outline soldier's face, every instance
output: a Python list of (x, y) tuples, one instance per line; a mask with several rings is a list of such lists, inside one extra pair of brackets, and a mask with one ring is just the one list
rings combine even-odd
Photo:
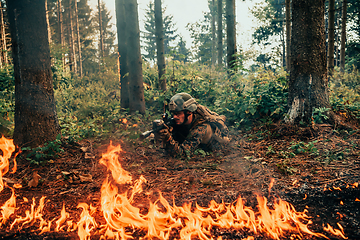
[(185, 115), (183, 111), (178, 111), (180, 112), (175, 112), (174, 111), (173, 116), (175, 123), (175, 124), (180, 125), (183, 123), (184, 123), (185, 119)]

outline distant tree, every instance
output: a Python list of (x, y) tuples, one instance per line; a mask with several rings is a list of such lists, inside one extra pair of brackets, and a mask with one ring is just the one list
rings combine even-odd
[(237, 69), (233, 67), (236, 65), (236, 59), (237, 59), (236, 55), (237, 51), (236, 40), (236, 27), (235, 6), (235, 0), (226, 0), (226, 18), (227, 46), (227, 62), (228, 68), (236, 70)]
[(329, 0), (329, 4), (328, 21), (328, 27), (329, 25), (328, 32), (328, 41), (327, 60), (327, 65), (328, 73), (331, 75), (334, 69), (334, 52), (335, 32), (335, 0)]
[(292, 0), (292, 16), (293, 20), (292, 24), (291, 63), (289, 85), (288, 105), (289, 109), (285, 122), (296, 124), (310, 124), (313, 113), (315, 109), (324, 109), (324, 114), (327, 114), (330, 122), (335, 122), (336, 118), (334, 113), (330, 109), (328, 84), (327, 79), (326, 59), (325, 38), (325, 31), (324, 16), (325, 8), (324, 1), (300, 0)]
[(215, 4), (215, 0), (212, 0), (210, 8), (211, 18), (211, 26), (212, 40), (212, 44), (211, 49), (212, 55), (211, 62), (212, 66), (215, 66), (217, 58), (216, 57), (216, 47), (217, 43), (216, 34), (216, 29), (215, 25), (217, 13)]
[[(190, 33), (192, 40), (193, 38), (194, 50), (195, 50), (194, 59), (200, 63), (208, 65), (212, 65), (213, 49), (213, 31), (217, 32), (217, 46), (216, 50), (218, 54), (217, 60), (219, 63), (219, 58), (222, 65), (223, 61), (223, 54), (227, 45), (223, 43), (224, 39), (223, 38), (224, 35), (222, 26), (224, 25), (225, 18), (223, 18), (222, 10), (220, 16), (218, 13), (218, 8), (212, 8), (212, 0), (208, 0), (209, 12), (203, 12), (203, 19), (194, 23), (190, 24), (186, 26)], [(212, 26), (213, 15), (218, 16), (217, 21), (217, 31)], [(221, 5), (220, 7), (223, 8), (222, 1), (218, 1), (218, 6)], [(220, 47), (223, 50), (219, 50)], [(218, 22), (221, 21), (221, 24)]]
[(15, 144), (21, 147), (26, 146), (36, 147), (48, 141), (54, 140), (60, 131), (55, 104), (50, 65), (50, 51), (48, 39), (44, 0), (38, 1), (19, 0), (15, 1), (7, 1), (8, 12), (11, 31), (15, 81), (15, 127), (13, 136)]
[(163, 24), (162, 13), (161, 0), (155, 0), (155, 26), (157, 54), (158, 75), (159, 81), (159, 85), (161, 90), (166, 91), (165, 67), (165, 63), (164, 44)]
[(345, 70), (345, 53), (346, 35), (346, 30), (347, 12), (347, 0), (343, 0), (342, 7), (342, 12), (341, 27), (341, 31), (340, 56), (340, 68), (343, 73)]
[[(273, 46), (273, 52), (280, 52), (276, 49), (282, 49), (282, 53), (280, 58), (282, 63), (280, 64), (284, 67), (286, 63), (285, 44), (284, 36), (285, 8), (285, 0), (265, 0), (263, 4), (257, 6), (251, 10), (251, 13), (257, 18), (260, 23), (252, 35), (253, 39), (253, 44), (257, 44), (261, 46)], [(271, 61), (277, 64), (279, 58), (275, 55), (272, 55), (269, 59), (268, 65), (272, 65)]]
[(211, 65), (212, 52), (211, 51), (212, 44), (211, 23), (211, 16), (209, 12), (204, 12), (204, 18), (202, 21), (198, 21), (194, 23), (190, 24), (186, 26), (189, 31), (190, 31), (190, 35), (193, 40), (194, 48), (194, 60), (198, 61), (200, 63), (208, 65)]
[(347, 41), (346, 48), (346, 65), (350, 67), (350, 68), (354, 66), (355, 68), (360, 69), (360, 13), (360, 1), (356, 0), (348, 0), (348, 5), (347, 9), (349, 24), (349, 37)]
[[(156, 36), (155, 17), (154, 2), (152, 1), (148, 4), (145, 15), (145, 19), (144, 32), (142, 32), (142, 36), (143, 48), (146, 52), (144, 55), (145, 59), (151, 61), (155, 61), (156, 57)], [(176, 40), (178, 36), (177, 31), (173, 22), (173, 16), (165, 14), (166, 10), (164, 7), (162, 11), (163, 20), (164, 48), (164, 55), (169, 54), (171, 50), (170, 43)]]
[(289, 72), (290, 67), (290, 53), (291, 35), (291, 15), (290, 0), (285, 0), (285, 5), (286, 23), (286, 55), (286, 71)]
[(223, 61), (223, 21), (222, 19), (223, 15), (223, 0), (217, 0), (217, 49), (218, 57), (217, 61), (219, 66), (222, 67)]
[(184, 41), (182, 36), (181, 35), (178, 43), (174, 50), (173, 59), (176, 60), (181, 61), (185, 63), (189, 61), (190, 55), (191, 53), (189, 49), (187, 48), (186, 47), (186, 42)]
[(97, 15), (98, 17), (99, 35), (99, 56), (101, 60), (102, 65), (103, 64), (104, 58), (104, 41), (102, 21), (103, 21), (102, 16), (102, 11), (101, 0), (98, 0), (98, 11)]
[[(111, 21), (112, 17), (106, 6), (104, 2), (101, 2), (101, 20), (102, 18), (101, 25), (102, 32), (101, 34), (103, 38), (102, 42), (103, 46), (103, 51), (104, 64), (106, 69), (111, 69), (115, 71), (116, 71), (116, 63), (117, 55), (114, 44), (115, 40), (116, 33), (114, 33), (112, 29), (113, 25)], [(97, 11), (96, 14), (96, 18), (94, 18), (95, 21), (98, 26), (100, 26), (99, 21), (99, 11)], [(100, 32), (99, 31), (96, 33), (100, 34)], [(99, 42), (99, 48), (101, 47)], [(98, 31), (100, 28), (97, 28)]]

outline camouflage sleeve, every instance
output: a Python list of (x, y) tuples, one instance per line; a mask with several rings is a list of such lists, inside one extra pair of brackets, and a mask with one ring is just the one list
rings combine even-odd
[(200, 124), (195, 127), (195, 128), (191, 130), (184, 142), (180, 144), (172, 138), (167, 142), (165, 144), (165, 148), (171, 155), (176, 156), (188, 156), (195, 151), (202, 141), (202, 140), (206, 134), (207, 125), (205, 122), (204, 124)]

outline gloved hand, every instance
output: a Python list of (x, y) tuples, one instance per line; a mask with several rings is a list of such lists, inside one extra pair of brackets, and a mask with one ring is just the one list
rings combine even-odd
[(159, 131), (160, 139), (162, 139), (163, 142), (167, 142), (170, 141), (171, 137), (172, 137), (170, 132), (168, 126), (164, 125), (164, 128)]

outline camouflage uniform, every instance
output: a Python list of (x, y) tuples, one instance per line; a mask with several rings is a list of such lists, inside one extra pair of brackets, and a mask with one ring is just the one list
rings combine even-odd
[(211, 124), (207, 121), (199, 114), (195, 112), (194, 115), (194, 119), (189, 126), (174, 126), (172, 132), (171, 131), (172, 137), (168, 141), (164, 143), (165, 149), (172, 155), (188, 156), (192, 153), (198, 148), (200, 148), (206, 151), (212, 151), (220, 149), (227, 141), (228, 135), (228, 128), (221, 130), (217, 127)]
[[(196, 103), (196, 101), (188, 93), (179, 93), (174, 95), (170, 101), (169, 106), (170, 111), (174, 112), (181, 111), (188, 111), (193, 113), (193, 118), (191, 124), (187, 125), (184, 124), (180, 125), (176, 125), (172, 128), (171, 135), (166, 129), (165, 132), (166, 132), (163, 140), (165, 149), (171, 154), (175, 156), (177, 155), (188, 156), (198, 148), (200, 148), (206, 151), (213, 151), (221, 148), (223, 144), (229, 142), (228, 133), (229, 133), (222, 117), (203, 106)], [(217, 123), (222, 122), (222, 125)]]

